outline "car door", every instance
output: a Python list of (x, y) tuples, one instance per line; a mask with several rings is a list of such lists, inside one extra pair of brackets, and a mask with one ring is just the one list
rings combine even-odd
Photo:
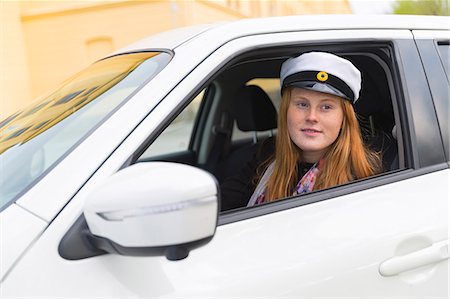
[[(449, 210), (448, 205), (450, 172), (444, 158), (441, 138), (426, 132), (437, 127), (436, 116), (426, 114), (427, 123), (419, 115), (433, 111), (429, 90), (417, 92), (426, 82), (410, 31), (398, 31), (332, 30), (321, 32), (300, 32), (273, 34), (263, 34), (236, 39), (220, 47), (178, 84), (139, 126), (124, 141), (95, 173), (52, 223), (2, 283), (2, 295), (41, 296), (146, 297), (336, 297), (448, 297), (448, 230)], [(207, 80), (235, 53), (268, 45), (286, 45), (321, 44), (336, 40), (337, 36), (344, 42), (379, 41), (393, 43), (395, 50), (395, 82), (402, 108), (401, 120), (407, 164), (407, 168), (364, 181), (311, 194), (304, 197), (285, 200), (269, 205), (220, 214), (216, 235), (208, 245), (191, 252), (186, 259), (172, 262), (163, 257), (131, 257), (107, 254), (74, 261), (63, 259), (58, 252), (58, 245), (71, 226), (81, 214), (84, 200), (97, 184), (118, 170), (150, 136), (155, 135), (161, 130), (161, 122), (169, 122), (175, 111), (202, 89)], [(404, 82), (414, 74), (425, 81)], [(189, 44), (183, 44), (178, 51), (189, 50)]]

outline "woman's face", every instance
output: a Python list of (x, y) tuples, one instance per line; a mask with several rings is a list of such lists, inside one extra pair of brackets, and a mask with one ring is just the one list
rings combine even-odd
[(287, 125), (289, 134), (291, 139), (302, 151), (302, 157), (305, 162), (315, 163), (324, 155), (328, 148), (338, 137), (343, 120), (343, 110), (340, 101), (343, 101), (340, 97), (320, 92), (294, 87), (291, 91), (291, 95), (287, 113)]

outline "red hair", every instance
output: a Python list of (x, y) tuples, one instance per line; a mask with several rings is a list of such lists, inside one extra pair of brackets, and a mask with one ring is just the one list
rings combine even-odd
[[(365, 178), (376, 174), (381, 171), (381, 160), (379, 154), (367, 148), (363, 142), (358, 121), (352, 105), (348, 100), (340, 100), (343, 113), (343, 122), (341, 131), (335, 142), (331, 144), (324, 158), (325, 162), (320, 170), (314, 186), (314, 190), (319, 190), (346, 183), (355, 179)], [(274, 157), (275, 163), (273, 172), (267, 183), (266, 200), (271, 201), (291, 196), (294, 188), (297, 183), (297, 164), (301, 159), (302, 154), (300, 149), (294, 144), (289, 135), (287, 125), (287, 113), (290, 102), (291, 92), (292, 88), (286, 88), (283, 93), (278, 116), (278, 131), (276, 141), (276, 148)]]

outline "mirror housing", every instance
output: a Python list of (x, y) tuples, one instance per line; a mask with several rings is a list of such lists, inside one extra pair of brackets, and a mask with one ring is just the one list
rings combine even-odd
[(185, 258), (192, 249), (203, 245), (211, 240), (215, 233), (219, 211), (219, 191), (215, 178), (207, 172), (188, 165), (166, 162), (143, 162), (128, 167), (114, 174), (92, 192), (87, 198), (84, 208), (84, 215), (90, 232), (87, 237), (88, 241), (96, 248), (111, 253), (116, 253), (124, 255), (141, 256), (165, 255), (169, 260), (176, 260)]

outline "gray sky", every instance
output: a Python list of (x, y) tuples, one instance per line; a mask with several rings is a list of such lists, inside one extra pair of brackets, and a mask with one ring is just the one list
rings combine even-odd
[(349, 0), (351, 6), (355, 14), (388, 14), (392, 11), (391, 7), (395, 0)]

